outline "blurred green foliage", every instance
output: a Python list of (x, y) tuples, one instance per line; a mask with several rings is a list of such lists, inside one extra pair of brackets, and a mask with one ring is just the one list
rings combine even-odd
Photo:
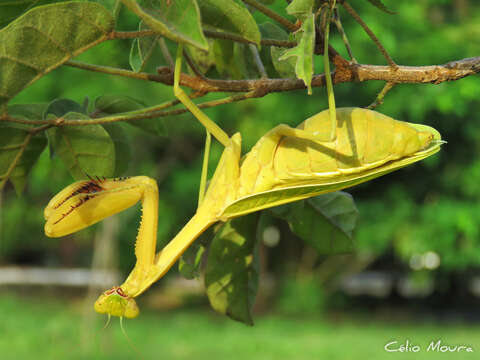
[[(356, 241), (359, 252), (378, 257), (390, 251), (405, 266), (413, 255), (433, 251), (440, 255), (440, 270), (459, 270), (480, 265), (479, 209), (480, 181), (480, 122), (477, 112), (480, 105), (480, 78), (476, 76), (449, 83), (434, 85), (399, 85), (389, 93), (379, 111), (398, 119), (431, 125), (438, 129), (448, 142), (439, 154), (424, 162), (352, 189), (360, 214), (361, 221), (356, 230)], [(425, 0), (421, 2), (384, 2), (396, 15), (388, 15), (365, 1), (354, 2), (355, 8), (380, 39), (397, 63), (404, 65), (422, 65), (439, 64), (480, 54), (480, 4), (474, 0), (452, 1)], [(147, 175), (158, 179), (160, 189), (159, 246), (165, 244), (195, 211), (200, 169), (204, 130), (190, 114), (159, 120), (168, 131), (168, 136), (159, 137), (129, 126), (123, 127), (131, 147), (131, 160), (124, 175)], [(2, 194), (0, 240), (0, 263), (17, 262), (25, 252), (31, 252), (38, 263), (62, 264), (59, 240), (46, 238), (43, 234), (43, 208), (52, 195), (72, 181), (68, 172), (56, 155), (51, 158), (45, 150), (31, 173), (23, 196), (17, 197), (9, 185)], [(208, 109), (207, 113), (230, 134), (240, 131), (243, 137), (243, 149), (247, 150), (264, 134), (278, 123), (294, 125), (327, 107), (325, 88), (313, 88), (313, 96), (307, 96), (306, 91), (271, 94), (266, 97)], [(66, 67), (60, 67), (19, 94), (12, 103), (32, 103), (49, 102), (57, 98), (69, 98), (81, 104), (87, 99), (93, 100), (102, 95), (128, 95), (150, 106), (173, 98), (172, 89), (161, 84), (123, 78)], [(339, 10), (356, 59), (364, 64), (384, 64), (385, 60), (364, 32), (345, 11)], [(129, 68), (130, 40), (116, 40), (103, 43), (78, 57), (80, 61)], [(383, 84), (378, 82), (335, 85), (337, 106), (365, 106), (372, 102)], [(138, 223), (139, 212), (135, 209), (120, 215), (120, 266), (127, 271), (134, 262), (132, 249)], [(78, 265), (89, 265), (91, 246), (92, 230), (86, 230), (69, 238), (82, 250), (75, 260)], [(121, 30), (135, 30), (138, 22), (133, 15), (120, 11)], [(340, 37), (332, 26), (331, 40), (334, 47), (347, 57)], [(210, 166), (211, 174), (222, 149), (218, 144), (214, 144)], [(284, 1), (277, 0), (273, 7), (286, 15)], [(322, 72), (321, 56), (315, 59), (315, 73)], [(257, 11), (254, 16), (259, 23), (268, 20)], [(286, 262), (289, 254), (284, 254)]]
[[(389, 342), (395, 340), (404, 345), (406, 338), (423, 349), (419, 352), (407, 352), (400, 354), (387, 354), (407, 360), (428, 360), (442, 358), (453, 360), (466, 360), (475, 358), (475, 353), (442, 353), (425, 351), (431, 341), (441, 338), (443, 344), (453, 345), (466, 343), (476, 351), (480, 345), (480, 326), (451, 323), (447, 326), (416, 322), (412, 324), (405, 323), (405, 316), (400, 320), (385, 322), (372, 318), (371, 314), (353, 319), (334, 318), (334, 323), (320, 321), (316, 316), (302, 317), (298, 315), (287, 317), (269, 316), (259, 317), (254, 327), (247, 327), (210, 312), (172, 311), (161, 313), (149, 311), (134, 321), (124, 322), (129, 341), (123, 336), (117, 321), (112, 321), (106, 329), (101, 329), (106, 319), (96, 314), (94, 319), (83, 318), (79, 303), (66, 305), (65, 301), (36, 296), (29, 299), (3, 295), (0, 299), (0, 307), (4, 312), (0, 326), (0, 353), (3, 360), (30, 359), (34, 353), (37, 360), (64, 359), (80, 360), (89, 359), (136, 359), (140, 357), (135, 349), (139, 350), (145, 359), (167, 358), (172, 360), (191, 358), (206, 360), (214, 358), (245, 359), (307, 360), (325, 358), (332, 360), (358, 359), (382, 360), (389, 358), (382, 348)], [(44, 346), (47, 341), (55, 346)]]

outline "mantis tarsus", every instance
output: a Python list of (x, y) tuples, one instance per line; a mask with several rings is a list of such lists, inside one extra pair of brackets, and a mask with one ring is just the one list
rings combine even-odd
[(197, 237), (212, 224), (265, 208), (349, 187), (374, 178), (430, 156), (438, 151), (442, 142), (439, 133), (431, 127), (398, 121), (374, 111), (358, 108), (339, 108), (336, 112), (337, 123), (335, 140), (331, 140), (331, 130), (328, 110), (323, 111), (302, 122), (297, 128), (280, 125), (271, 130), (257, 142), (250, 152), (241, 159), (241, 136), (238, 132), (230, 138), (192, 102), (179, 86), (179, 77), (181, 69), (181, 47), (176, 61), (174, 88), (175, 95), (225, 148), (208, 188), (203, 197), (204, 189), (200, 189), (202, 199), (195, 214), (177, 235), (161, 250), (155, 255), (158, 208), (158, 192), (155, 180), (144, 176), (114, 179), (93, 179), (77, 182), (64, 189), (51, 200), (45, 210), (45, 233), (52, 237), (63, 236), (81, 229), (134, 205), (138, 201), (142, 201), (142, 219), (135, 245), (136, 265), (123, 284), (104, 292), (95, 303), (95, 311), (123, 317), (136, 317), (139, 311), (134, 298), (142, 293), (153, 283), (163, 276)]

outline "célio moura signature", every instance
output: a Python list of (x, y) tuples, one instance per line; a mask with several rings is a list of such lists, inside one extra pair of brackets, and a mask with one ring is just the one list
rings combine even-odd
[(474, 352), (473, 347), (469, 345), (453, 344), (455, 345), (442, 343), (442, 340), (436, 340), (430, 341), (426, 347), (414, 344), (407, 339), (404, 343), (400, 343), (399, 341), (395, 340), (391, 341), (384, 345), (384, 350), (388, 352), (419, 352), (423, 350), (427, 352), (440, 352), (444, 353), (453, 352)]

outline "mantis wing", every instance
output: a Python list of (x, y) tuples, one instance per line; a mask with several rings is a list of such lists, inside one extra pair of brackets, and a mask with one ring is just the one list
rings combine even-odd
[(409, 124), (420, 131), (426, 131), (433, 134), (433, 140), (427, 148), (410, 156), (406, 157), (386, 163), (380, 166), (360, 173), (338, 176), (331, 178), (323, 178), (316, 180), (309, 180), (301, 183), (254, 194), (237, 199), (226, 206), (220, 217), (223, 220), (243, 215), (264, 209), (330, 192), (344, 189), (370, 180), (376, 178), (423, 159), (432, 155), (439, 151), (442, 143), (441, 136), (438, 131), (428, 126), (420, 124)]

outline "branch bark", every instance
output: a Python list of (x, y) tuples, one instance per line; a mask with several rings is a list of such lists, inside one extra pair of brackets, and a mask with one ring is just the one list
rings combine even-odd
[[(336, 69), (332, 74), (334, 84), (349, 82), (362, 82), (372, 80), (386, 81), (394, 84), (409, 83), (429, 83), (438, 84), (442, 82), (458, 80), (464, 77), (480, 73), (480, 56), (450, 62), (442, 65), (418, 66), (399, 66), (395, 69), (389, 66), (357, 64), (341, 62), (336, 64)], [(180, 80), (180, 85), (202, 92), (246, 92), (253, 91), (266, 93), (289, 91), (306, 88), (302, 80), (290, 78), (286, 79), (262, 79), (240, 80), (221, 80), (195, 77), (182, 73)], [(173, 85), (173, 74), (170, 69), (162, 67), (158, 69), (159, 74), (153, 80), (169, 85)], [(322, 74), (313, 76), (312, 86), (318, 87), (325, 86), (325, 76)]]
[[(398, 66), (397, 70), (389, 66), (368, 65), (349, 63), (345, 66), (343, 59), (334, 64), (338, 67), (332, 74), (333, 84), (347, 82), (360, 82), (372, 80), (386, 81), (392, 85), (404, 83), (431, 83), (436, 84), (447, 81), (453, 81), (468, 76), (480, 73), (480, 56), (450, 62), (442, 65), (420, 66)], [(197, 104), (201, 108), (207, 108), (243, 100), (262, 97), (270, 93), (306, 89), (303, 80), (293, 79), (270, 79), (234, 80), (220, 80), (205, 78), (201, 78), (181, 73), (180, 84), (196, 91), (194, 97), (211, 92), (240, 92), (244, 94), (233, 95), (226, 98)], [(0, 115), (0, 122), (9, 122), (33, 125), (56, 126), (76, 126), (92, 124), (99, 124), (122, 121), (133, 121), (142, 119), (176, 115), (187, 112), (186, 108), (167, 111), (158, 111), (177, 103), (174, 101), (148, 108), (140, 111), (96, 119), (82, 120), (66, 120), (62, 118), (51, 120), (29, 120), (12, 117), (5, 113)], [(92, 65), (72, 61), (68, 61), (67, 65), (87, 70), (135, 78), (150, 81), (154, 81), (173, 86), (173, 74), (170, 69), (165, 67), (159, 68), (159, 74), (136, 73), (131, 71), (102, 66)], [(322, 74), (313, 76), (312, 86), (316, 87), (325, 86), (325, 76)], [(42, 131), (43, 127), (33, 128), (34, 132)]]

